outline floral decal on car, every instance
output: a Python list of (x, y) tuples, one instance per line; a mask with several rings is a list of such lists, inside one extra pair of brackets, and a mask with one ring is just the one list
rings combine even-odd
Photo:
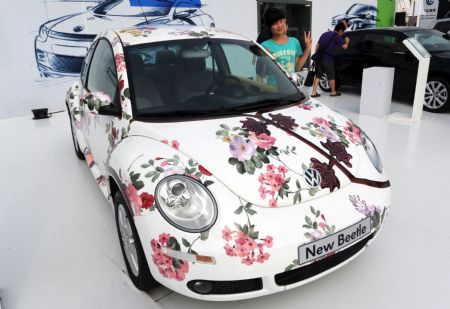
[(358, 145), (362, 142), (360, 137), (361, 131), (352, 121), (347, 121), (345, 126), (339, 126), (336, 121), (334, 117), (328, 115), (328, 120), (324, 118), (320, 117), (314, 117), (312, 121), (301, 127), (304, 130), (308, 131), (312, 136), (317, 138), (329, 140), (332, 142), (338, 142), (342, 143), (345, 147), (349, 147), (350, 143)]
[[(167, 233), (161, 233), (158, 240), (154, 239), (151, 240), (151, 247), (153, 251), (152, 255), (152, 261), (157, 267), (161, 275), (166, 278), (180, 281), (184, 281), (187, 273), (189, 272), (189, 263), (188, 261), (172, 257), (165, 253), (164, 249), (170, 249), (176, 251), (182, 251), (179, 241), (174, 237)], [(204, 232), (190, 243), (189, 241), (182, 237), (182, 245), (187, 248), (186, 253), (198, 255), (192, 248), (195, 242), (200, 239), (205, 242), (208, 238), (208, 232)]]
[[(350, 194), (349, 199), (355, 209), (359, 212), (365, 216), (365, 218), (370, 217), (372, 221), (372, 228), (377, 229), (381, 223), (381, 220), (383, 216), (381, 209), (381, 208), (372, 204), (368, 204), (366, 201), (361, 199), (359, 195), (351, 195)], [(387, 209), (385, 208), (384, 208), (383, 212)]]
[[(151, 211), (155, 211), (154, 202), (154, 196), (146, 192), (141, 192), (139, 195), (138, 191), (142, 191), (145, 187), (145, 180), (148, 179), (153, 183), (162, 178), (171, 175), (179, 174), (180, 175), (185, 175), (195, 179), (207, 187), (215, 183), (209, 177), (213, 175), (207, 169), (190, 158), (185, 164), (177, 154), (176, 154), (171, 157), (155, 157), (140, 165), (141, 171), (131, 171), (131, 165), (128, 171), (128, 178), (125, 182), (126, 192), (128, 199), (132, 205), (134, 211), (134, 215), (138, 216)], [(179, 146), (179, 142), (175, 140), (171, 142), (164, 140), (162, 142), (171, 146), (177, 150)], [(142, 155), (134, 160), (135, 161), (142, 157)]]
[(236, 229), (232, 230), (226, 225), (222, 231), (222, 237), (226, 242), (224, 249), (227, 256), (233, 257), (237, 257), (241, 259), (241, 263), (250, 266), (256, 263), (263, 263), (270, 258), (270, 254), (264, 250), (273, 247), (273, 237), (269, 235), (261, 239), (259, 233), (255, 228), (255, 225), (251, 223), (250, 217), (258, 213), (252, 208), (252, 204), (248, 203), (244, 204), (241, 200), (241, 204), (234, 212), (236, 215), (245, 214), (247, 220), (245, 224), (233, 223)]
[(308, 102), (301, 103), (296, 106), (299, 108), (305, 110), (310, 111), (321, 106), (321, 105), (317, 103), (313, 103), (312, 101), (306, 101)]
[[(327, 221), (325, 216), (320, 210), (316, 210), (313, 206), (310, 206), (310, 211), (312, 214), (312, 216), (305, 215), (305, 223), (302, 227), (308, 230), (308, 231), (304, 233), (304, 236), (311, 241), (315, 241), (326, 236), (333, 234), (336, 230), (336, 225), (330, 225)], [(294, 259), (285, 269), (285, 271), (288, 271), (299, 266), (298, 259)]]

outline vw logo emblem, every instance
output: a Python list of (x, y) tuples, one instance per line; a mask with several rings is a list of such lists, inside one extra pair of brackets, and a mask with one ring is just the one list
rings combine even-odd
[(436, 0), (426, 0), (426, 3), (429, 5), (433, 5), (435, 1)]
[(304, 178), (306, 182), (309, 186), (313, 188), (317, 188), (321, 183), (322, 178), (321, 177), (320, 173), (315, 169), (311, 168), (309, 168), (305, 170)]
[(80, 25), (78, 26), (77, 26), (73, 28), (74, 32), (81, 32), (84, 28), (84, 27)]

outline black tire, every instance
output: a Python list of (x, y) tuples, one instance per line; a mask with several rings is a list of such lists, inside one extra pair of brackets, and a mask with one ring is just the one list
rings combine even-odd
[[(146, 291), (159, 285), (159, 284), (151, 275), (145, 255), (143, 250), (142, 245), (131, 215), (126, 203), (120, 191), (118, 191), (114, 197), (114, 204), (116, 225), (123, 257), (127, 268), (128, 274), (132, 282), (139, 290)], [(124, 244), (124, 240), (127, 236), (122, 235), (122, 231), (119, 222), (121, 213), (126, 215), (129, 224), (129, 228), (131, 228), (132, 237), (135, 251), (135, 261), (131, 263), (136, 264), (137, 268), (131, 266), (130, 262), (131, 257), (127, 257), (126, 250)]]
[(73, 126), (72, 118), (70, 112), (68, 112), (70, 123), (71, 132), (74, 148), (75, 153), (78, 159), (83, 160), (85, 160), (85, 157), (79, 146), (78, 142), (75, 136)]
[(424, 110), (435, 113), (441, 113), (446, 112), (450, 110), (450, 86), (449, 82), (445, 79), (440, 77), (432, 76), (428, 78), (427, 87), (425, 91)]
[[(325, 72), (322, 76), (321, 80), (319, 82), (319, 86), (322, 91), (329, 93), (331, 92), (331, 89), (329, 85), (326, 73)], [(340, 87), (339, 81), (336, 78), (335, 83), (336, 91), (338, 91)]]

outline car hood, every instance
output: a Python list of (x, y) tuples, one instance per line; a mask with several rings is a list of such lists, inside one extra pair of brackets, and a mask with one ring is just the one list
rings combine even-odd
[(444, 51), (440, 52), (431, 52), (432, 56), (438, 58), (442, 58), (448, 60), (450, 60), (450, 51)]
[(361, 18), (361, 16), (359, 15), (355, 15), (339, 14), (341, 15), (337, 15), (332, 18), (334, 20), (338, 21), (342, 21), (344, 19), (348, 19)]
[[(358, 172), (360, 165), (360, 148), (355, 140), (350, 141), (349, 125), (352, 124), (347, 118), (318, 103), (308, 102), (300, 105), (268, 113), (241, 115), (226, 118), (165, 123), (153, 123), (138, 121), (133, 121), (130, 127), (129, 135), (144, 136), (164, 143), (199, 163), (234, 193), (252, 204), (262, 206), (271, 206), (270, 201), (276, 199), (277, 206), (293, 205), (298, 199), (294, 200), (295, 193), (300, 192), (302, 202), (328, 194), (350, 183), (349, 179), (339, 165), (355, 176)], [(311, 171), (307, 168), (314, 168), (322, 177), (317, 181), (317, 173), (313, 177), (319, 184), (311, 185)], [(340, 152), (346, 163), (332, 160), (331, 151)], [(347, 143), (347, 147), (343, 147), (340, 137)], [(276, 185), (276, 181), (282, 181), (282, 188)], [(325, 136), (335, 141), (333, 145)], [(335, 166), (326, 164), (336, 162)], [(271, 179), (277, 175), (278, 179)], [(262, 119), (267, 119), (264, 124)]]
[[(95, 37), (100, 32), (113, 28), (123, 28), (133, 26), (145, 22), (145, 18), (141, 17), (117, 16), (99, 15), (95, 14), (91, 11), (87, 11), (79, 14), (75, 14), (69, 17), (65, 16), (53, 23), (53, 25), (50, 30), (63, 33), (86, 35), (91, 35)], [(158, 17), (159, 20), (162, 17)]]

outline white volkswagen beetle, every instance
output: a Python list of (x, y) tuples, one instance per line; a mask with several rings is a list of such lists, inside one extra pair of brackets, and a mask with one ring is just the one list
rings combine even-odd
[(294, 82), (258, 44), (244, 36), (220, 30), (197, 27), (143, 27), (105, 32), (97, 37), (86, 58), (80, 80), (69, 89), (66, 102), (69, 112), (76, 155), (86, 161), (103, 193), (114, 209), (121, 246), (130, 278), (139, 289), (148, 289), (158, 282), (177, 292), (195, 298), (210, 300), (236, 300), (270, 294), (302, 285), (340, 267), (363, 251), (378, 233), (390, 204), (390, 184), (385, 174), (375, 147), (365, 133), (351, 121), (314, 100), (307, 100)]

